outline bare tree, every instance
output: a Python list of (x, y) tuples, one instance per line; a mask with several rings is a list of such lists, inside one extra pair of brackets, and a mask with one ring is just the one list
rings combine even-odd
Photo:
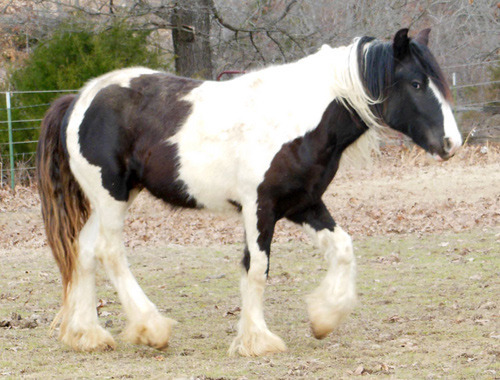
[(180, 75), (190, 77), (213, 78), (212, 53), (212, 49), (210, 43), (210, 31), (211, 27), (210, 10), (212, 5), (210, 0), (193, 0), (187, 1), (176, 1), (173, 5), (173, 11), (171, 15), (172, 35), (173, 45), (175, 57), (175, 64), (176, 72)]
[[(230, 68), (245, 69), (266, 64), (291, 61), (315, 50), (323, 43), (334, 45), (349, 43), (355, 36), (368, 35), (390, 39), (399, 27), (409, 27), (414, 30), (432, 27), (431, 43), (438, 58), (445, 66), (464, 63), (475, 63), (498, 59), (498, 17), (499, 9), (496, 0), (347, 0), (343, 1), (319, 0), (254, 0), (242, 2), (238, 0), (39, 0), (35, 2), (24, 0), (5, 0), (0, 7), (0, 23), (4, 29), (14, 33), (24, 33), (36, 39), (48, 33), (59, 21), (76, 13), (88, 28), (106, 27), (111, 20), (120, 18), (127, 21), (131, 28), (146, 29), (161, 33), (161, 38), (156, 39), (157, 46), (176, 58), (176, 67), (179, 74), (212, 77), (215, 72)], [(488, 71), (484, 68), (465, 71), (463, 75), (487, 75)]]

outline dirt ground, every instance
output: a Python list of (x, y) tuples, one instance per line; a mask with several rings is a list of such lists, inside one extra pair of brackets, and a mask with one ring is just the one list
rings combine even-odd
[[(371, 166), (363, 169), (342, 167), (323, 198), (337, 223), (345, 229), (354, 237), (394, 234), (457, 232), (477, 227), (492, 227), (500, 225), (500, 145), (490, 146), (469, 146), (461, 151), (450, 161), (443, 163), (435, 162), (419, 149), (408, 150), (396, 147), (384, 150)], [(127, 247), (148, 246), (158, 244), (188, 244), (197, 246), (240, 243), (243, 239), (243, 228), (237, 215), (219, 215), (203, 211), (174, 209), (143, 191), (132, 206), (126, 224), (125, 236)], [(17, 187), (15, 193), (6, 188), (0, 190), (0, 249), (19, 248), (40, 248), (46, 245), (37, 191), (33, 188)], [(280, 221), (276, 229), (274, 242), (281, 243), (297, 239), (307, 241), (301, 229), (286, 221)]]
[[(84, 378), (348, 378), (358, 376), (400, 378), (498, 378), (500, 350), (499, 296), (500, 246), (500, 146), (468, 146), (460, 151), (457, 157), (445, 163), (433, 163), (420, 150), (397, 148), (383, 150), (370, 167), (361, 169), (342, 168), (323, 198), (336, 221), (352, 235), (358, 260), (358, 278), (361, 306), (337, 333), (323, 341), (311, 339), (302, 299), (324, 273), (324, 266), (300, 229), (288, 222), (279, 222), (274, 239), (267, 301), (269, 323), (288, 342), (289, 352), (261, 359), (227, 358), (226, 349), (234, 335), (239, 309), (238, 281), (243, 235), (243, 230), (238, 216), (217, 215), (198, 211), (174, 210), (144, 192), (133, 205), (126, 223), (125, 239), (132, 268), (142, 286), (163, 312), (182, 322), (167, 353), (120, 343), (121, 348), (112, 353), (75, 354), (64, 347), (47, 333), (60, 301), (60, 279), (45, 242), (38, 197), (34, 188), (0, 189), (0, 377), (11, 378), (79, 377)], [(114, 290), (103, 276), (98, 278), (101, 321), (116, 335), (122, 330), (125, 320)], [(311, 261), (291, 258), (288, 251), (296, 252), (302, 257), (312, 257)], [(49, 355), (58, 363), (50, 364)], [(166, 291), (171, 299), (164, 301)]]

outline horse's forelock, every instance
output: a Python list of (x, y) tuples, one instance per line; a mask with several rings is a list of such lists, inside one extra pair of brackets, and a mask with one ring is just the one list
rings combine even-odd
[(452, 99), (451, 92), (447, 81), (445, 76), (435, 58), (429, 49), (425, 45), (421, 44), (414, 40), (412, 40), (410, 44), (410, 53), (412, 57), (424, 72), (436, 85), (445, 98), (449, 101)]

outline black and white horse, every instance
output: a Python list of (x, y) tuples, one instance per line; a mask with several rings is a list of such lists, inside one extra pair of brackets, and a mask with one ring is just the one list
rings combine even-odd
[(357, 144), (372, 133), (387, 127), (404, 133), (438, 160), (447, 160), (461, 146), (462, 140), (450, 107), (450, 92), (439, 66), (427, 47), (429, 30), (421, 31), (413, 40), (403, 28), (390, 43), (367, 37), (357, 38), (351, 45), (335, 48), (324, 46), (317, 52), (294, 63), (262, 69), (225, 82), (201, 81), (179, 77), (145, 68), (133, 68), (114, 71), (91, 81), (75, 96), (66, 96), (54, 102), (43, 121), (38, 151), (38, 174), (43, 216), (49, 242), (63, 277), (63, 306), (60, 313), (60, 339), (76, 350), (89, 351), (116, 347), (113, 337), (99, 325), (95, 305), (95, 269), (100, 261), (117, 290), (129, 321), (124, 335), (130, 342), (146, 344), (159, 349), (167, 347), (174, 321), (162, 316), (137, 283), (127, 264), (122, 235), (127, 210), (140, 190), (145, 188), (154, 195), (175, 206), (240, 212), (244, 223), (246, 245), (241, 283), (242, 308), (237, 335), (229, 352), (249, 356), (284, 351), (286, 347), (282, 340), (268, 329), (263, 315), (263, 294), (269, 267), (270, 247), (275, 224), (280, 218), (286, 218), (304, 227), (328, 260), (328, 274), (308, 299), (308, 310), (313, 332), (318, 339), (326, 336), (350, 313), (356, 301), (355, 280), (355, 259), (349, 235), (337, 226), (322, 200), (322, 195), (334, 177), (344, 150)]

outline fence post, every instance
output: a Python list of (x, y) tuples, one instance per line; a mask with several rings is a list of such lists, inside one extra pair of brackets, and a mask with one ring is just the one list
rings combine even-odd
[(13, 190), (15, 186), (14, 169), (14, 162), (13, 139), (12, 122), (11, 107), (11, 94), (10, 92), (6, 92), (6, 101), (8, 128), (9, 147), (10, 163), (11, 183), (11, 187)]
[(452, 75), (452, 86), (453, 90), (454, 104), (455, 112), (456, 112), (458, 97), (458, 95), (456, 85), (456, 72), (453, 72)]

